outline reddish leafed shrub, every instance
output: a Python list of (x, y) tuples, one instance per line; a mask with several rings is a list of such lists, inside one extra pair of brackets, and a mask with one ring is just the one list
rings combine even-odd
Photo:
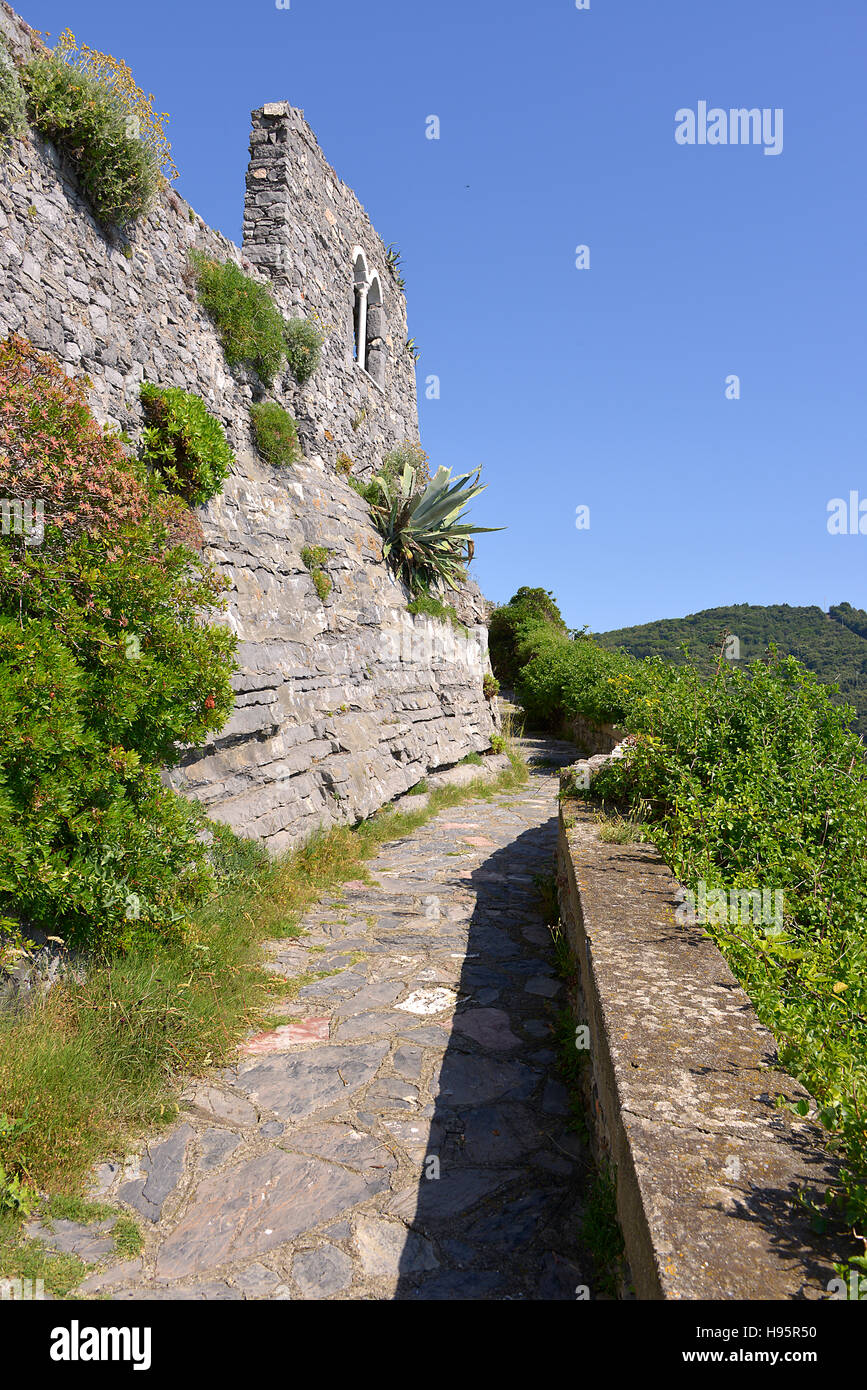
[(37, 352), (26, 340), (14, 334), (0, 344), (0, 499), (43, 504), (45, 528), (58, 527), (64, 544), (81, 534), (108, 539), (143, 518), (148, 506), (146, 489), (137, 475), (137, 465), (126, 456), (120, 437), (101, 428), (92, 417), (86, 398), (87, 378), (69, 379), (53, 359)]
[(204, 536), (202, 526), (198, 516), (181, 498), (168, 494), (160, 494), (154, 499), (153, 510), (156, 517), (165, 528), (167, 543), (171, 546), (183, 545), (192, 550), (200, 552), (204, 549)]

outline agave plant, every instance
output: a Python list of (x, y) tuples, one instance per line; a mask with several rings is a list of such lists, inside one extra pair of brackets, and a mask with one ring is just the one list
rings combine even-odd
[(371, 503), (371, 514), (383, 537), (383, 553), (413, 593), (422, 593), (441, 583), (453, 588), (466, 579), (465, 565), (473, 534), (501, 529), (473, 526), (462, 521), (468, 506), (486, 487), (478, 483), (481, 470), (451, 478), (451, 470), (441, 466), (422, 491), (417, 490), (417, 469), (409, 462), (398, 476), (377, 473), (372, 480), (379, 490), (380, 500)]

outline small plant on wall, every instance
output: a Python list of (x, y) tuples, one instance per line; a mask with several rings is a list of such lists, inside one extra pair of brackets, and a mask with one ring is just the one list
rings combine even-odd
[(305, 384), (320, 365), (323, 340), (322, 336), (310, 319), (294, 318), (285, 322), (284, 329), (285, 352), (290, 369), (298, 384)]
[(143, 460), (168, 491), (181, 495), (191, 506), (202, 505), (220, 491), (234, 461), (222, 426), (208, 411), (201, 397), (174, 388), (163, 388), (145, 382), (140, 388), (140, 395), (149, 424), (143, 432)]
[(27, 129), (26, 110), (24, 93), (14, 61), (0, 36), (0, 150), (14, 138), (23, 136)]
[(153, 99), (138, 87), (127, 64), (84, 45), (80, 47), (67, 29), (52, 52), (35, 56), (21, 69), (28, 117), (40, 134), (53, 142), (75, 167), (79, 183), (98, 220), (105, 226), (128, 226), (146, 215), (153, 203), (165, 176), (177, 177), (164, 127), (165, 115), (154, 112)]
[(304, 547), (301, 552), (301, 560), (310, 573), (316, 591), (321, 601), (325, 602), (332, 590), (332, 581), (323, 568), (327, 564), (331, 551), (322, 545), (313, 547)]
[(450, 470), (441, 467), (425, 487), (419, 488), (417, 469), (409, 462), (397, 477), (383, 471), (375, 475), (371, 485), (378, 490), (378, 498), (370, 504), (372, 518), (383, 538), (383, 554), (414, 595), (430, 593), (442, 585), (454, 588), (466, 580), (468, 540), (472, 535), (503, 528), (476, 527), (464, 521), (467, 507), (486, 487), (479, 484), (480, 470), (453, 478)]
[(251, 421), (257, 447), (264, 460), (273, 466), (286, 466), (298, 461), (302, 456), (297, 434), (296, 422), (290, 414), (274, 401), (255, 403), (251, 408)]
[(284, 321), (268, 288), (243, 272), (233, 261), (221, 262), (193, 249), (189, 254), (200, 301), (217, 328), (227, 362), (231, 366), (244, 364), (252, 367), (266, 386), (272, 385), (285, 357)]

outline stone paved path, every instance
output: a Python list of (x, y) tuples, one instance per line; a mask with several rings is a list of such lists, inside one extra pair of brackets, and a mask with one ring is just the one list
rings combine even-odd
[[(109, 1164), (100, 1171), (101, 1196), (134, 1208), (147, 1234), (143, 1260), (114, 1266), (89, 1278), (83, 1291), (119, 1298), (300, 1299), (575, 1299), (576, 1284), (589, 1283), (589, 1262), (578, 1243), (582, 1195), (591, 1174), (587, 1157), (567, 1122), (567, 1096), (556, 1076), (550, 1022), (564, 1001), (533, 875), (552, 872), (558, 781), (551, 768), (537, 768), (524, 788), (443, 812), (409, 838), (387, 846), (368, 864), (373, 882), (348, 884), (307, 914), (303, 939), (273, 944), (271, 968), (290, 977), (309, 971), (337, 971), (302, 988), (292, 1014), (306, 1019), (248, 1041), (240, 1063), (187, 1094), (180, 1122), (122, 1173)], [(527, 746), (529, 754), (563, 763), (575, 757), (572, 747), (548, 740)]]

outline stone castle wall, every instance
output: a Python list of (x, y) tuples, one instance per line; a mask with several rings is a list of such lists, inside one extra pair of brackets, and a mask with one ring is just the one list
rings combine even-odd
[[(494, 719), (481, 687), (487, 665), (483, 602), (474, 584), (457, 598), (462, 618), (474, 627), (474, 641), (464, 642), (449, 625), (407, 615), (407, 595), (388, 570), (365, 504), (333, 468), (338, 450), (349, 452), (359, 472), (367, 475), (390, 446), (418, 436), (413, 358), (406, 350), (405, 300), (385, 263), (385, 250), (358, 201), (327, 165), (300, 111), (279, 102), (254, 113), (245, 219), (245, 253), (207, 225), (168, 187), (128, 242), (99, 228), (78, 190), (73, 171), (34, 133), (3, 151), (0, 193), (0, 338), (14, 330), (57, 358), (70, 374), (90, 376), (95, 415), (137, 438), (144, 423), (137, 391), (143, 379), (201, 394), (225, 428), (237, 461), (222, 493), (199, 511), (209, 555), (231, 579), (227, 620), (240, 639), (236, 710), (219, 737), (170, 774), (171, 784), (200, 798), (214, 816), (280, 850), (321, 825), (352, 821), (414, 785), (425, 773), (489, 747)], [(284, 313), (314, 314), (327, 333), (321, 368), (303, 388), (286, 372), (269, 393), (297, 418), (305, 460), (292, 468), (274, 469), (259, 459), (249, 430), (249, 404), (261, 391), (254, 375), (227, 367), (215, 328), (199, 305), (187, 265), (192, 246), (270, 282)], [(379, 274), (367, 330), (368, 372), (354, 360), (355, 253), (361, 249), (366, 275)], [(321, 602), (299, 555), (305, 545), (328, 546), (332, 593)], [(19, 59), (39, 41), (7, 6), (1, 7), (0, 30)]]

